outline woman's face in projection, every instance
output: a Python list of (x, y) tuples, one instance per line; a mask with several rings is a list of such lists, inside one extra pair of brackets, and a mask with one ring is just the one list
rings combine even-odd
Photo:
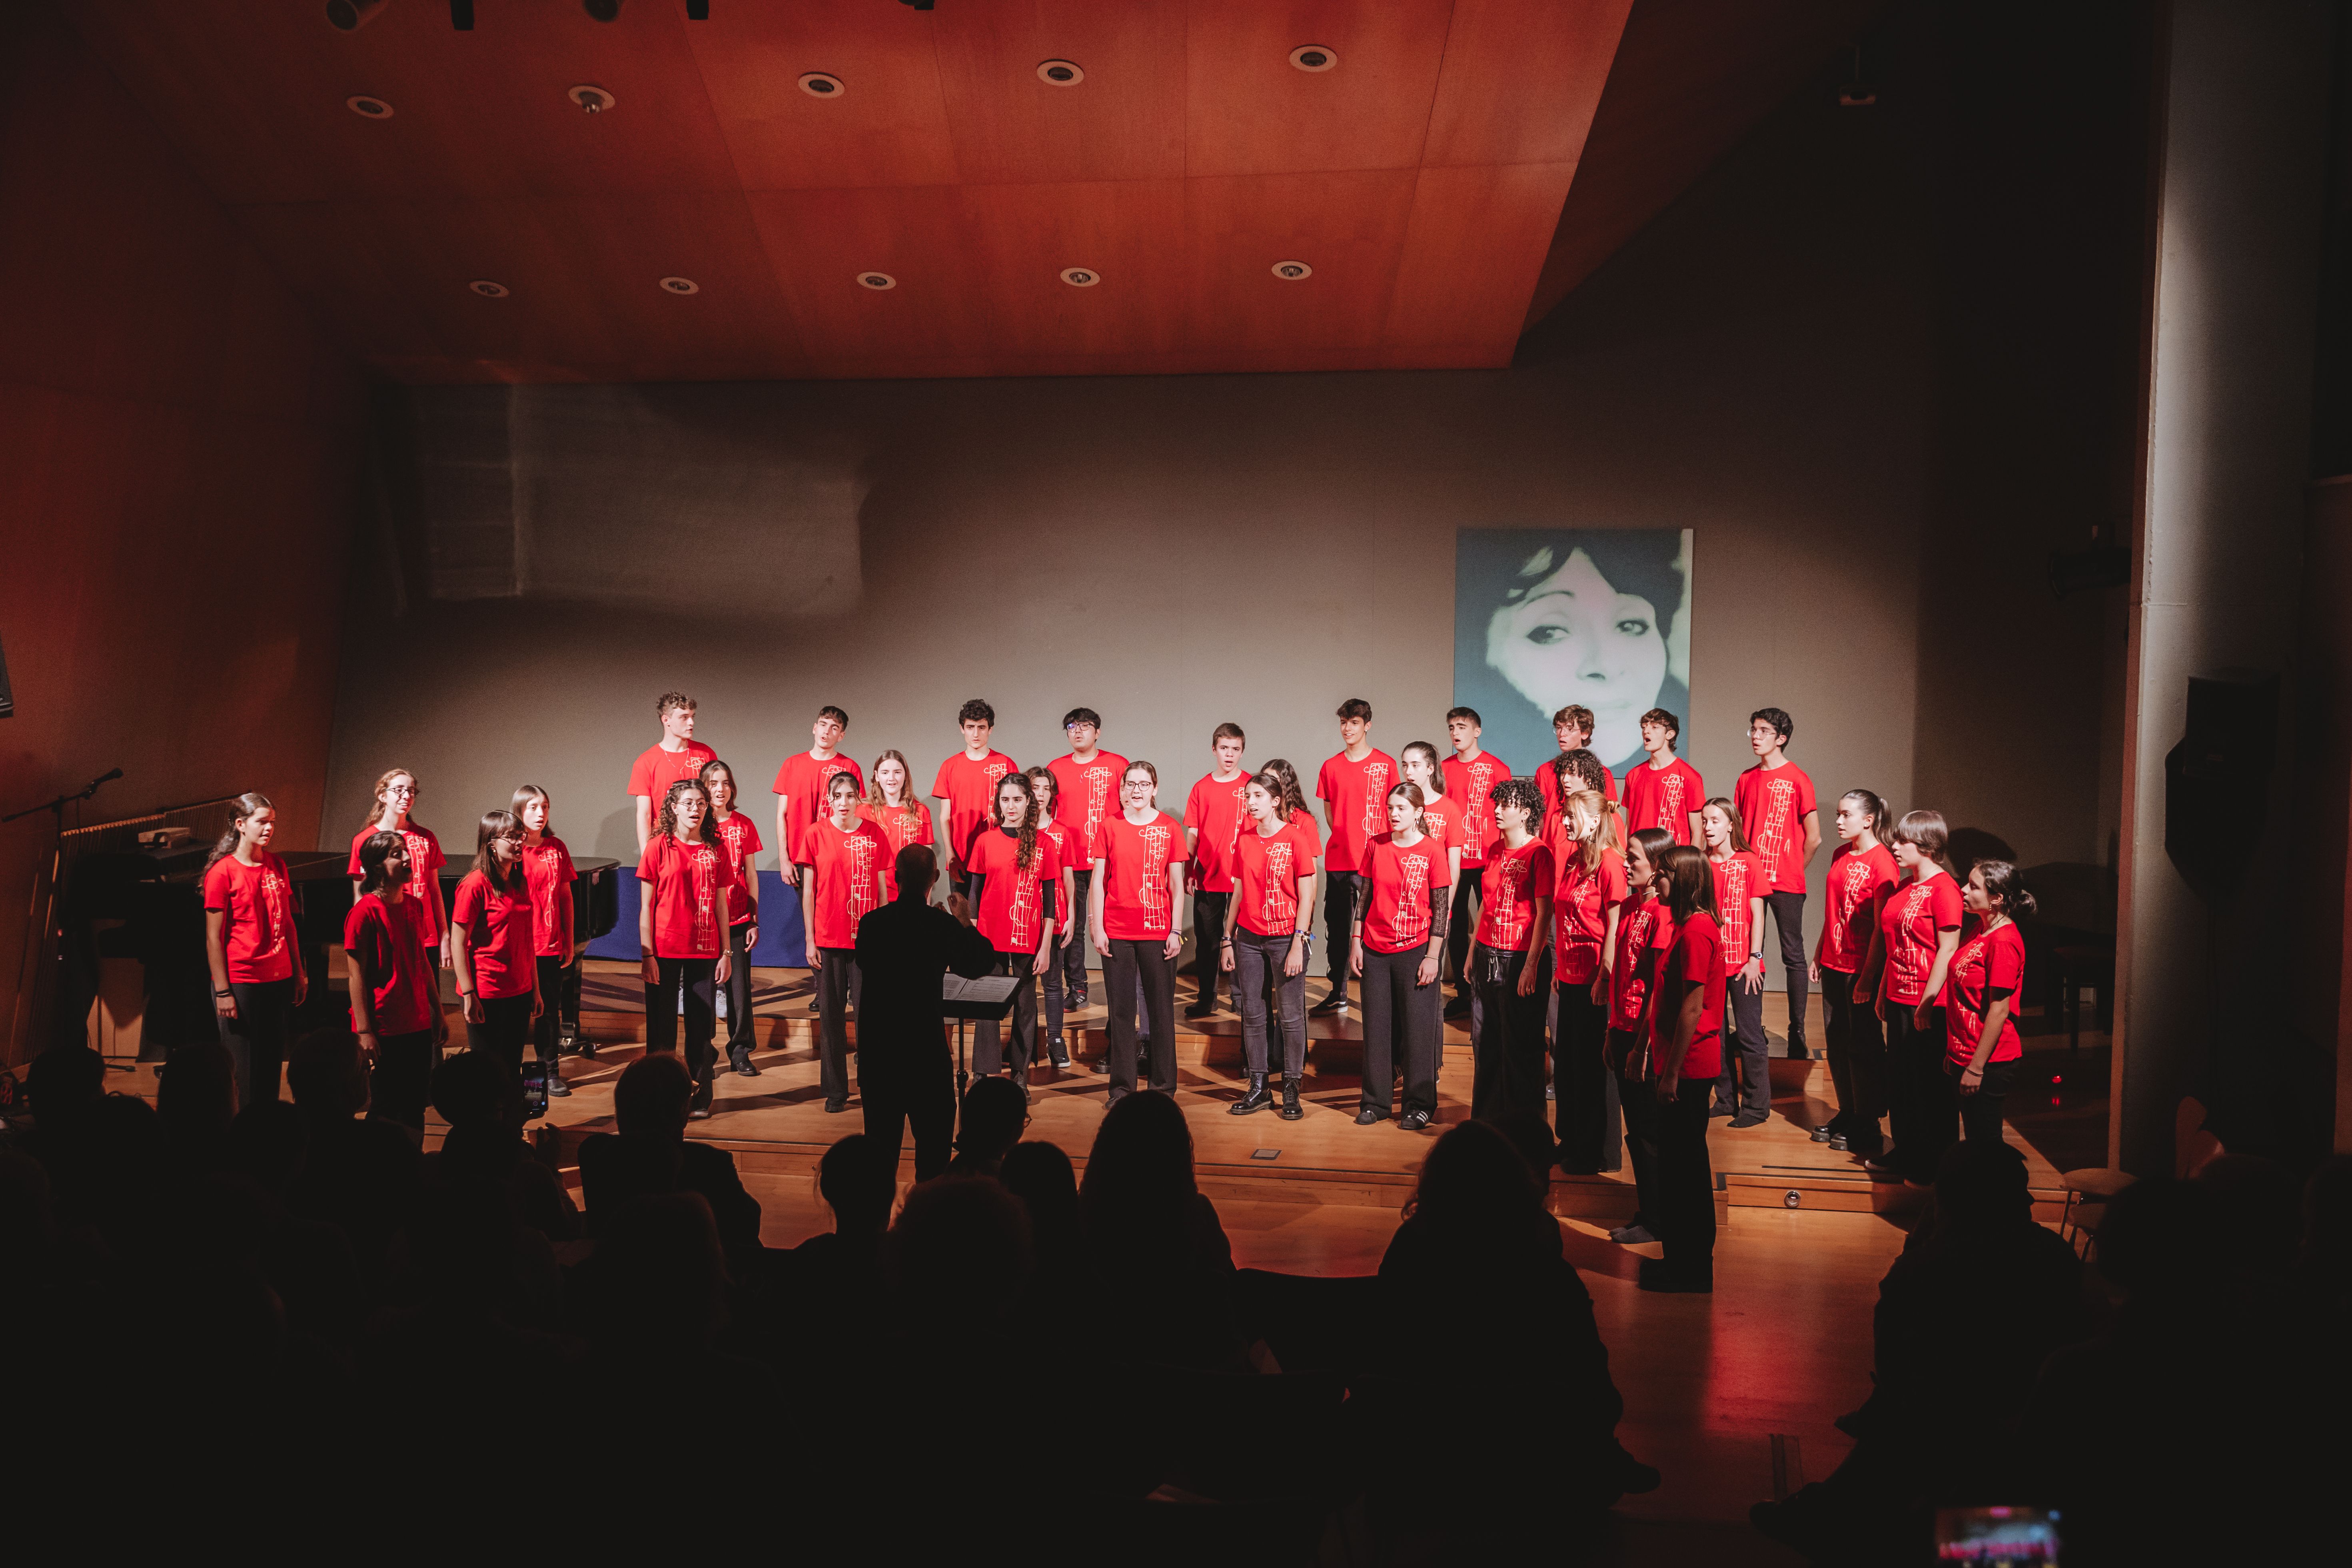
[(1667, 673), (1667, 652), (1656, 609), (1647, 599), (1616, 590), (1580, 548), (1555, 565), (1548, 546), (1531, 560), (1524, 577), (1545, 572), (1518, 600), (1496, 609), (1488, 624), (1486, 647), (1487, 663), (1544, 714), (1571, 703), (1588, 706), (1597, 715), (1591, 748), (1611, 763), (1640, 750), (1639, 715), (1654, 706)]

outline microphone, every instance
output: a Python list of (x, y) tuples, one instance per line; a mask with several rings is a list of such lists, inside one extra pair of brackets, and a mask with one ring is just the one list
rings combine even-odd
[(92, 782), (95, 784), (102, 784), (123, 778), (123, 770), (118, 767), (101, 775)]

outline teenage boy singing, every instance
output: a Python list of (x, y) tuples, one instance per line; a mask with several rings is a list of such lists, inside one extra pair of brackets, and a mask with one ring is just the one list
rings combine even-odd
[(635, 758), (629, 775), (628, 793), (633, 798), (637, 848), (642, 858), (653, 832), (655, 803), (665, 797), (672, 783), (698, 778), (703, 765), (718, 755), (712, 748), (693, 739), (697, 719), (697, 700), (682, 691), (666, 691), (657, 700), (657, 715), (663, 732), (660, 741)]
[(1654, 826), (1669, 833), (1679, 845), (1695, 843), (1695, 820), (1706, 797), (1700, 773), (1675, 754), (1679, 732), (1679, 717), (1663, 709), (1653, 709), (1642, 716), (1640, 729), (1648, 760), (1628, 770), (1623, 781), (1622, 797), (1629, 833)]
[(1373, 710), (1363, 699), (1349, 699), (1336, 710), (1344, 747), (1322, 764), (1316, 789), (1317, 798), (1324, 802), (1328, 837), (1324, 854), (1324, 910), (1330, 988), (1326, 997), (1308, 1009), (1310, 1016), (1343, 1015), (1347, 1008), (1351, 930), (1364, 852), (1370, 838), (1387, 831), (1386, 795), (1401, 776), (1395, 759), (1371, 746), (1368, 738)]
[(1236, 840), (1245, 817), (1243, 796), (1249, 776), (1241, 763), (1247, 740), (1239, 724), (1221, 722), (1212, 734), (1216, 767), (1192, 785), (1183, 814), (1190, 858), (1186, 879), (1192, 900), (1198, 999), (1185, 1010), (1185, 1017), (1197, 1020), (1214, 1012), (1220, 967), (1217, 945), (1207, 942), (1205, 934), (1224, 932), (1226, 908), (1234, 889), (1234, 858)]
[[(1079, 706), (1066, 714), (1063, 728), (1072, 748), (1069, 753), (1046, 764), (1055, 780), (1054, 819), (1067, 830), (1073, 861), (1065, 864), (1074, 876), (1073, 911), (1087, 910), (1093, 872), (1090, 851), (1097, 827), (1108, 814), (1118, 810), (1118, 791), (1129, 760), (1099, 747), (1102, 721), (1096, 710)], [(1088, 1005), (1086, 941), (1068, 941), (1060, 950), (1066, 1008), (1076, 1009)]]
[[(1751, 713), (1748, 739), (1759, 762), (1737, 778), (1733, 796), (1765, 874), (1764, 901), (1776, 928), (1784, 973), (1788, 1008), (1787, 1047), (1791, 1058), (1810, 1058), (1806, 1034), (1808, 972), (1802, 935), (1803, 910), (1808, 890), (1807, 869), (1822, 841), (1814, 784), (1805, 773), (1784, 755), (1793, 735), (1793, 720), (1784, 710), (1768, 707)], [(1760, 950), (1761, 929), (1756, 932), (1755, 945)]]

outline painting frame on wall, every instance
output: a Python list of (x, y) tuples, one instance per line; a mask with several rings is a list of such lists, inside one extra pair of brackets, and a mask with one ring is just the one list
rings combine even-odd
[(1484, 745), (1525, 776), (1558, 752), (1550, 715), (1561, 707), (1580, 703), (1597, 716), (1591, 749), (1618, 774), (1642, 760), (1639, 716), (1655, 707), (1675, 713), (1689, 732), (1690, 648), (1696, 529), (1463, 527), (1456, 530), (1454, 701), (1481, 713)]

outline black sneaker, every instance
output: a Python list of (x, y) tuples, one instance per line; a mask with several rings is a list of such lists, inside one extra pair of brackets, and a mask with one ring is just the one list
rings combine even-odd
[(1654, 1242), (1657, 1238), (1644, 1226), (1638, 1223), (1612, 1229), (1609, 1234), (1609, 1240), (1622, 1245), (1641, 1245)]
[(1729, 1124), (1732, 1129), (1746, 1129), (1764, 1124), (1769, 1119), (1768, 1113), (1752, 1110), (1739, 1112), (1732, 1118)]
[(1432, 1116), (1428, 1110), (1417, 1108), (1405, 1113), (1400, 1124), (1404, 1130), (1416, 1132), (1424, 1131), (1431, 1125)]
[(829, 1100), (824, 1102), (824, 1109), (826, 1114), (837, 1114), (845, 1112), (847, 1109), (847, 1100)]
[(1069, 991), (1066, 996), (1065, 1007), (1071, 1011), (1082, 1010), (1089, 1005), (1089, 1000), (1087, 993), (1082, 990)]
[(1827, 1125), (1811, 1128), (1809, 1133), (1810, 1140), (1816, 1143), (1832, 1143), (1833, 1135)]
[(547, 1091), (551, 1098), (569, 1098), (572, 1092), (559, 1073), (551, 1070), (547, 1081)]
[(1375, 1107), (1366, 1106), (1360, 1108), (1354, 1120), (1356, 1126), (1369, 1126), (1385, 1119), (1385, 1113)]
[(1335, 992), (1309, 1007), (1307, 1016), (1312, 1017), (1343, 1015), (1348, 1010), (1349, 1003), (1345, 994)]

